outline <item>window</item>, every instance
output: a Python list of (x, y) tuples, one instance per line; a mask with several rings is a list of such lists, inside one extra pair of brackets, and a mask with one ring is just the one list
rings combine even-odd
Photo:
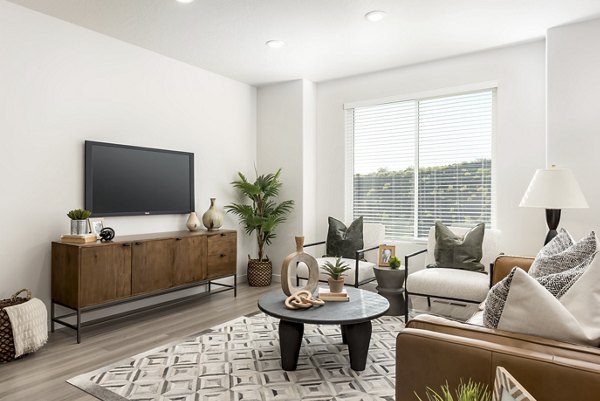
[(352, 174), (351, 207), (354, 218), (364, 216), (365, 222), (378, 222), (386, 225), (386, 239), (425, 238), (431, 226), (439, 219), (448, 225), (469, 227), (479, 222), (492, 223), (492, 137), (494, 128), (495, 88), (441, 97), (416, 99), (346, 109), (346, 126), (348, 142), (348, 172)]

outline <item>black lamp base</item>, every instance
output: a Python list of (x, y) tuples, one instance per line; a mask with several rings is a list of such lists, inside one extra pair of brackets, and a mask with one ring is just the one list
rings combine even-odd
[(546, 220), (549, 230), (546, 236), (544, 244), (545, 246), (549, 242), (558, 234), (557, 229), (560, 219), (561, 213), (561, 209), (546, 209)]

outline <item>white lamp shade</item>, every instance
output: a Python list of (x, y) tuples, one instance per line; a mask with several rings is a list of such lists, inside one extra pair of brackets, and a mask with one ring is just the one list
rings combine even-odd
[(564, 168), (553, 167), (546, 169), (537, 169), (521, 201), (519, 206), (524, 207), (532, 207), (550, 209), (581, 208), (587, 208), (588, 204), (571, 170)]

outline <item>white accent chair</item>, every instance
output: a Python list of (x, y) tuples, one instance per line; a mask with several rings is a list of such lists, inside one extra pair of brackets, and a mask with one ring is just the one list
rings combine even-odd
[[(351, 285), (357, 288), (362, 285), (375, 280), (373, 268), (378, 262), (378, 252), (376, 252), (385, 239), (385, 226), (381, 224), (371, 223), (363, 223), (363, 248), (355, 251), (356, 256), (354, 259), (342, 258), (342, 261), (346, 262), (351, 269), (347, 273), (345, 277), (345, 285)], [(297, 269), (297, 285), (299, 285), (299, 279), (308, 280), (308, 268), (305, 263), (299, 262)], [(335, 257), (319, 257), (317, 261), (320, 268), (328, 261), (335, 263)], [(320, 270), (319, 282), (327, 282), (328, 276)], [(326, 244), (326, 241), (314, 242), (316, 243), (305, 244), (303, 248)]]
[[(410, 295), (426, 296), (431, 307), (431, 298), (436, 298), (471, 303), (481, 303), (486, 297), (491, 285), (493, 263), (500, 252), (497, 244), (501, 231), (494, 229), (486, 229), (482, 245), (482, 257), (481, 262), (484, 266), (486, 272), (478, 272), (446, 268), (427, 268), (427, 266), (435, 263), (434, 253), (436, 244), (435, 235), (435, 225), (429, 230), (427, 248), (405, 256), (406, 281), (405, 286), (405, 298), (408, 307), (408, 301)], [(409, 259), (426, 252), (424, 269), (410, 273), (409, 266)], [(463, 235), (471, 229), (467, 228), (449, 227), (451, 231), (458, 235)], [(408, 321), (409, 308), (407, 307), (405, 314), (405, 322)]]

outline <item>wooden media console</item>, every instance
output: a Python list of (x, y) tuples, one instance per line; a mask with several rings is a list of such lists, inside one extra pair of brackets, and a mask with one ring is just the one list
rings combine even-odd
[[(200, 285), (207, 285), (207, 293), (211, 293), (211, 284), (220, 286), (237, 294), (236, 266), (237, 262), (237, 233), (233, 230), (218, 230), (197, 232), (181, 231), (116, 237), (112, 242), (73, 243), (58, 241), (52, 243), (52, 274), (51, 331), (56, 322), (77, 331), (77, 343), (81, 341), (80, 328), (97, 321), (81, 322), (82, 313)], [(71, 309), (75, 312), (59, 316), (55, 316), (55, 304)], [(214, 280), (233, 276), (233, 285), (214, 282)], [(76, 316), (76, 324), (71, 324), (63, 319)]]

